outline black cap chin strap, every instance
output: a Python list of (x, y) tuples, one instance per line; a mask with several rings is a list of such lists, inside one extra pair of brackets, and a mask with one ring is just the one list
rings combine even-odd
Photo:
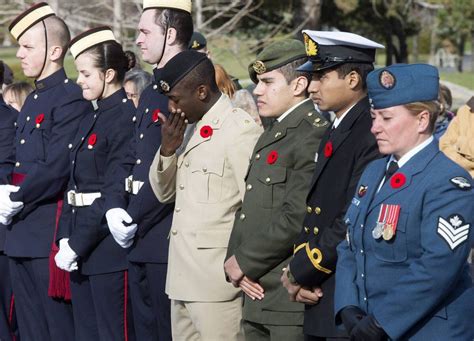
[(165, 37), (163, 43), (161, 54), (161, 56), (159, 60), (156, 62), (157, 68), (159, 64), (163, 58), (166, 47), (168, 33), (169, 25), (167, 22), (165, 30)]
[(46, 65), (47, 58), (48, 54), (48, 37), (46, 25), (44, 20), (40, 21), (42, 22), (44, 30), (45, 40), (45, 51), (43, 63), (42, 67), (39, 73), (36, 78), (37, 79), (42, 75), (42, 71), (43, 72)]

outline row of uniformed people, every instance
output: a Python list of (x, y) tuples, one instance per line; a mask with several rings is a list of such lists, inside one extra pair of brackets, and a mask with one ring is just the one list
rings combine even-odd
[[(115, 340), (136, 338), (140, 340), (171, 340), (169, 299), (164, 291), (167, 267), (168, 241), (173, 205), (160, 205), (147, 181), (150, 164), (161, 142), (159, 115), (167, 115), (169, 101), (159, 93), (155, 82), (144, 90), (137, 111), (127, 98), (121, 82), (128, 67), (123, 50), (110, 29), (105, 27), (84, 32), (71, 41), (67, 27), (46, 2), (31, 7), (15, 19), (8, 29), (19, 44), (18, 56), (25, 76), (35, 79), (35, 91), (28, 97), (15, 125), (7, 121), (12, 136), (3, 135), (6, 145), (2, 158), (2, 185), (0, 189), (0, 221), (6, 225), (5, 253), (1, 257), (10, 268), (18, 322), (22, 340)], [(154, 72), (157, 77), (160, 69), (173, 56), (186, 48), (193, 31), (190, 2), (156, 1), (145, 0), (137, 41), (146, 62), (157, 66)], [(66, 77), (63, 67), (64, 57), (69, 45), (79, 74), (77, 85)], [(2, 301), (6, 313), (13, 309), (13, 301)], [(10, 340), (13, 336), (8, 331), (2, 339)], [(175, 25), (184, 28), (177, 36)], [(14, 153), (10, 146), (14, 139)], [(10, 283), (4, 275), (5, 284)]]

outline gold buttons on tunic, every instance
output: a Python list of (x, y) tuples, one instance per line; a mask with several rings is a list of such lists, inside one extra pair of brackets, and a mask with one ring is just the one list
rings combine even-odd
[(30, 121), (31, 117), (30, 119), (30, 116), (27, 116), (26, 121)]
[(314, 114), (312, 112), (308, 112), (307, 116), (310, 117)]
[(240, 220), (244, 220), (246, 216), (245, 215), (244, 213), (241, 213), (239, 217)]
[(137, 159), (136, 162), (137, 165), (140, 165), (142, 161), (139, 159)]
[(309, 234), (310, 230), (309, 228), (305, 226), (304, 229), (305, 233), (308, 234)]
[(260, 154), (257, 153), (255, 156), (255, 159), (258, 160), (260, 159)]
[(249, 183), (246, 187), (247, 191), (250, 191), (252, 189), (252, 185), (250, 184)]
[(268, 177), (265, 179), (266, 183), (270, 183), (271, 181), (270, 177)]
[(132, 118), (132, 122), (136, 122), (137, 119), (136, 116), (133, 116)]
[(184, 189), (184, 185), (180, 184), (179, 186), (180, 190), (183, 190)]
[(177, 235), (178, 232), (176, 232), (178, 231), (173, 229), (172, 232), (173, 235)]
[(24, 144), (25, 142), (24, 138), (23, 140), (22, 138), (20, 141), (20, 144)]
[(143, 139), (144, 138), (144, 134), (142, 132), (140, 135), (140, 139)]
[(314, 235), (317, 235), (319, 232), (319, 228), (318, 227), (314, 227), (313, 230)]
[(175, 212), (179, 212), (182, 210), (178, 207), (176, 207), (175, 210)]
[(203, 172), (207, 172), (207, 168), (205, 167), (202, 168)]
[(16, 162), (15, 165), (15, 167), (20, 167), (21, 163), (20, 165), (20, 162)]
[(317, 215), (321, 214), (321, 208), (319, 207), (315, 207), (314, 211)]
[(278, 132), (275, 134), (275, 138), (277, 138), (283, 134), (280, 132)]
[(307, 211), (308, 213), (312, 213), (312, 208), (309, 206), (307, 206)]

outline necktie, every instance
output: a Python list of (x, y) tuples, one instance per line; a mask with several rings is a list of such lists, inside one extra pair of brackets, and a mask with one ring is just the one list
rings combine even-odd
[(388, 178), (389, 180), (391, 176), (398, 171), (399, 167), (397, 162), (392, 160), (389, 164), (389, 166), (385, 173), (384, 181), (383, 183), (387, 182)]

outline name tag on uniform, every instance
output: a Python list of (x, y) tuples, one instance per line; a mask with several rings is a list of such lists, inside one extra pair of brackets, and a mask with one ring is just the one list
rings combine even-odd
[(360, 200), (359, 200), (354, 197), (352, 199), (352, 204), (356, 205), (354, 206), (359, 206), (360, 202)]

